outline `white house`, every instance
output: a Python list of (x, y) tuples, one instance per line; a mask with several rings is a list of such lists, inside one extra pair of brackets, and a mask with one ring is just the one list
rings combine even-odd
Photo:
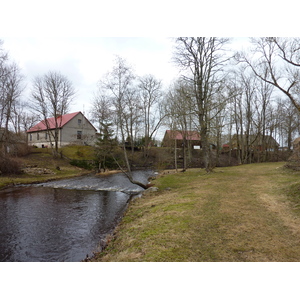
[(96, 140), (96, 134), (97, 130), (81, 112), (76, 112), (74, 113), (66, 114), (61, 116), (56, 119), (53, 117), (46, 120), (40, 122), (31, 128), (27, 132), (27, 137), (28, 145), (32, 146), (43, 147), (50, 147), (52, 142), (54, 147), (54, 130), (57, 122), (59, 131), (58, 140), (58, 148), (69, 144), (88, 145), (94, 145)]

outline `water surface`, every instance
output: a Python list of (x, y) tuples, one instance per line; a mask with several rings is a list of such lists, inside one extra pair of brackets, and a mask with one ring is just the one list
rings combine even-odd
[[(88, 176), (23, 187), (6, 189), (0, 192), (0, 261), (81, 261), (87, 255), (91, 256), (93, 252), (99, 250), (99, 241), (113, 230), (123, 213), (130, 194), (141, 191), (140, 187), (131, 184), (123, 174), (116, 174), (108, 177), (102, 177)], [(135, 172), (135, 178), (146, 183), (150, 172), (141, 172)]]

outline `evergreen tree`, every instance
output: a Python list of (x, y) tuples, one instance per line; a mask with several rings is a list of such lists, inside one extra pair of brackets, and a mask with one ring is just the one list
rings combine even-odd
[(114, 163), (113, 155), (117, 147), (117, 140), (114, 136), (114, 130), (110, 127), (114, 124), (108, 123), (100, 122), (101, 129), (100, 130), (100, 136), (96, 144), (96, 155), (99, 162), (99, 171), (104, 170), (104, 171), (111, 167), (113, 167)]

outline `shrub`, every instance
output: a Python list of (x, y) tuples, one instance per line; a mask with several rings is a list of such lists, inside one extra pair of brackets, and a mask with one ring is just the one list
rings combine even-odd
[(20, 174), (22, 173), (21, 168), (21, 164), (17, 159), (9, 157), (10, 156), (2, 156), (4, 157), (0, 157), (0, 170), (1, 174), (9, 175), (10, 174)]
[(94, 162), (83, 160), (78, 160), (74, 159), (70, 161), (70, 164), (74, 166), (75, 166), (89, 170), (92, 170), (94, 167)]

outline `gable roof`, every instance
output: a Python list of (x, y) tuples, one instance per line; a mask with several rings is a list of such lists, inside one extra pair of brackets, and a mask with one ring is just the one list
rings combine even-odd
[[(250, 134), (248, 137), (250, 144), (257, 145), (261, 145), (263, 142), (263, 136), (261, 135), (257, 136), (257, 135)], [(279, 143), (270, 135), (265, 135), (264, 137), (264, 141), (265, 143), (270, 145), (271, 146), (279, 146)], [(235, 144), (237, 140), (237, 136), (235, 133), (232, 138), (232, 139)], [(244, 135), (243, 134), (243, 138), (245, 141), (247, 137)]]
[(184, 133), (186, 140), (190, 140), (199, 141), (201, 140), (199, 133), (196, 131), (186, 131), (170, 130), (166, 130), (165, 137), (166, 139), (166, 137), (170, 139), (177, 140), (183, 140), (183, 133)]
[[(56, 129), (55, 118), (53, 117), (42, 121), (37, 124), (29, 129), (27, 132), (35, 132), (40, 131), (47, 130), (47, 123), (49, 124), (49, 129)], [(82, 112), (74, 112), (76, 113), (71, 113), (67, 114), (57, 117), (58, 128), (62, 128), (64, 126), (71, 120), (76, 116)]]

